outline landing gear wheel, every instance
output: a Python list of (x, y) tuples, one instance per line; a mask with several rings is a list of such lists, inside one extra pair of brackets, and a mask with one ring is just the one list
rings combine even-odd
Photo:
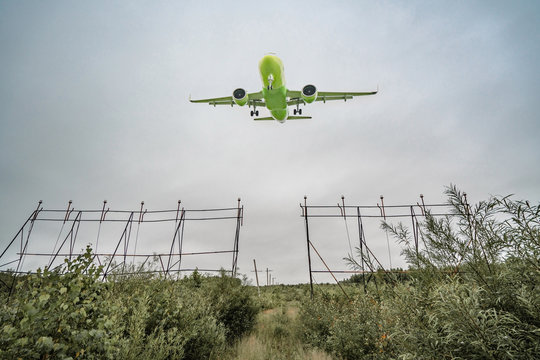
[(259, 110), (255, 111), (255, 115), (258, 116), (259, 116), (259, 111), (257, 111)]
[(250, 111), (250, 115), (253, 116), (254, 115), (254, 111)]
[(299, 113), (301, 116), (302, 112), (302, 109), (299, 109), (298, 111), (298, 115)]
[(293, 111), (294, 116), (295, 115), (297, 114), (297, 110), (295, 108)]

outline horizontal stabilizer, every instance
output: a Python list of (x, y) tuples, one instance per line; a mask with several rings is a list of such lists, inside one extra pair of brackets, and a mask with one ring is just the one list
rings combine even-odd
[(290, 116), (286, 119), (289, 120), (306, 119), (310, 119), (313, 117), (309, 116)]
[[(309, 116), (290, 116), (286, 119), (289, 120), (293, 120), (306, 119), (310, 119), (313, 117)], [(276, 120), (272, 117), (263, 117), (261, 118), (255, 118), (253, 119), (257, 121), (261, 120), (263, 121), (266, 120)]]
[(276, 120), (272, 117), (263, 117), (261, 118), (254, 118), (254, 120)]

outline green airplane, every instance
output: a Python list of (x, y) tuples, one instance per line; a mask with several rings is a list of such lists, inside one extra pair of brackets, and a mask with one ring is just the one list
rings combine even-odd
[[(310, 116), (302, 116), (302, 110), (299, 106), (319, 101), (342, 100), (347, 101), (355, 96), (374, 95), (379, 91), (363, 92), (319, 92), (314, 85), (307, 85), (303, 87), (302, 91), (288, 90), (285, 85), (284, 72), (284, 67), (282, 61), (276, 56), (272, 54), (267, 54), (259, 61), (259, 70), (263, 85), (262, 91), (248, 94), (244, 89), (240, 88), (234, 90), (232, 96), (197, 100), (189, 100), (194, 103), (207, 103), (214, 106), (219, 105), (242, 106), (247, 105), (253, 108), (251, 111), (251, 116), (259, 116), (259, 112), (257, 108), (265, 107), (269, 109), (271, 117), (257, 117), (253, 120), (276, 120), (282, 123), (286, 120), (297, 119), (310, 119)], [(290, 116), (288, 106), (295, 106), (294, 115)]]

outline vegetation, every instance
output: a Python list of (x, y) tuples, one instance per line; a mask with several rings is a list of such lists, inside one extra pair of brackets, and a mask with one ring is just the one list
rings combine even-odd
[[(264, 360), (302, 360), (306, 359), (319, 360), (331, 360), (334, 358), (321, 350), (307, 347), (303, 344), (301, 330), (298, 319), (298, 308), (295, 306), (281, 306), (276, 308), (266, 310), (259, 314), (259, 319), (254, 332), (237, 343), (227, 359)], [(288, 288), (282, 289), (285, 293), (289, 292), (294, 293), (293, 288)]]
[(205, 277), (195, 272), (191, 277), (176, 281), (134, 276), (109, 282), (98, 281), (102, 269), (93, 263), (89, 247), (86, 253), (73, 261), (67, 261), (62, 269), (52, 272), (46, 269), (19, 281), (11, 297), (4, 296), (0, 310), (0, 359), (7, 359), (198, 359), (214, 359), (224, 352), (227, 344), (253, 328), (259, 308), (252, 294), (252, 289), (242, 285), (239, 280), (222, 275), (218, 277)]
[[(509, 198), (492, 198), (473, 207), (469, 206), (464, 195), (452, 186), (446, 191), (455, 216), (436, 218), (428, 213), (420, 231), (421, 247), (417, 252), (407, 228), (402, 225), (383, 224), (404, 246), (403, 252), (410, 265), (408, 281), (390, 281), (383, 287), (370, 285), (366, 294), (359, 289), (348, 298), (338, 293), (321, 297), (303, 306), (300, 315), (305, 335), (304, 340), (344, 359), (372, 358), (429, 359), (437, 358), (462, 359), (535, 359), (540, 352), (540, 231), (540, 206), (532, 206), (527, 202), (513, 201)], [(358, 266), (354, 259), (348, 259), (352, 266)]]
[[(103, 269), (93, 264), (91, 250), (56, 271), (45, 269), (36, 274), (12, 278), (12, 274), (2, 273), (2, 284), (17, 284), (12, 294), (0, 291), (0, 359), (332, 359), (535, 359), (540, 352), (540, 208), (527, 202), (495, 197), (471, 207), (459, 190), (452, 186), (447, 193), (454, 215), (442, 218), (427, 214), (420, 228), (420, 246), (417, 250), (409, 230), (403, 225), (382, 224), (403, 245), (403, 253), (410, 265), (408, 270), (388, 273), (380, 271), (372, 276), (364, 292), (364, 277), (355, 276), (342, 284), (346, 295), (335, 285), (319, 285), (314, 300), (309, 300), (309, 285), (263, 287), (259, 297), (256, 289), (224, 274), (216, 277), (203, 276), (197, 272), (181, 280), (155, 278), (143, 273), (129, 276), (112, 276), (108, 282), (99, 281)], [(356, 259), (348, 258), (349, 265), (357, 267)]]

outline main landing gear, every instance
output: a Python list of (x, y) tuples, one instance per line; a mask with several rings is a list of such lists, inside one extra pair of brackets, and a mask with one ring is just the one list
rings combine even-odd
[(259, 111), (257, 110), (252, 110), (250, 113), (251, 116), (259, 116)]
[(297, 108), (295, 110), (294, 108), (293, 114), (296, 115), (298, 113), (300, 116), (302, 113), (302, 109), (299, 108), (299, 104), (297, 104)]

